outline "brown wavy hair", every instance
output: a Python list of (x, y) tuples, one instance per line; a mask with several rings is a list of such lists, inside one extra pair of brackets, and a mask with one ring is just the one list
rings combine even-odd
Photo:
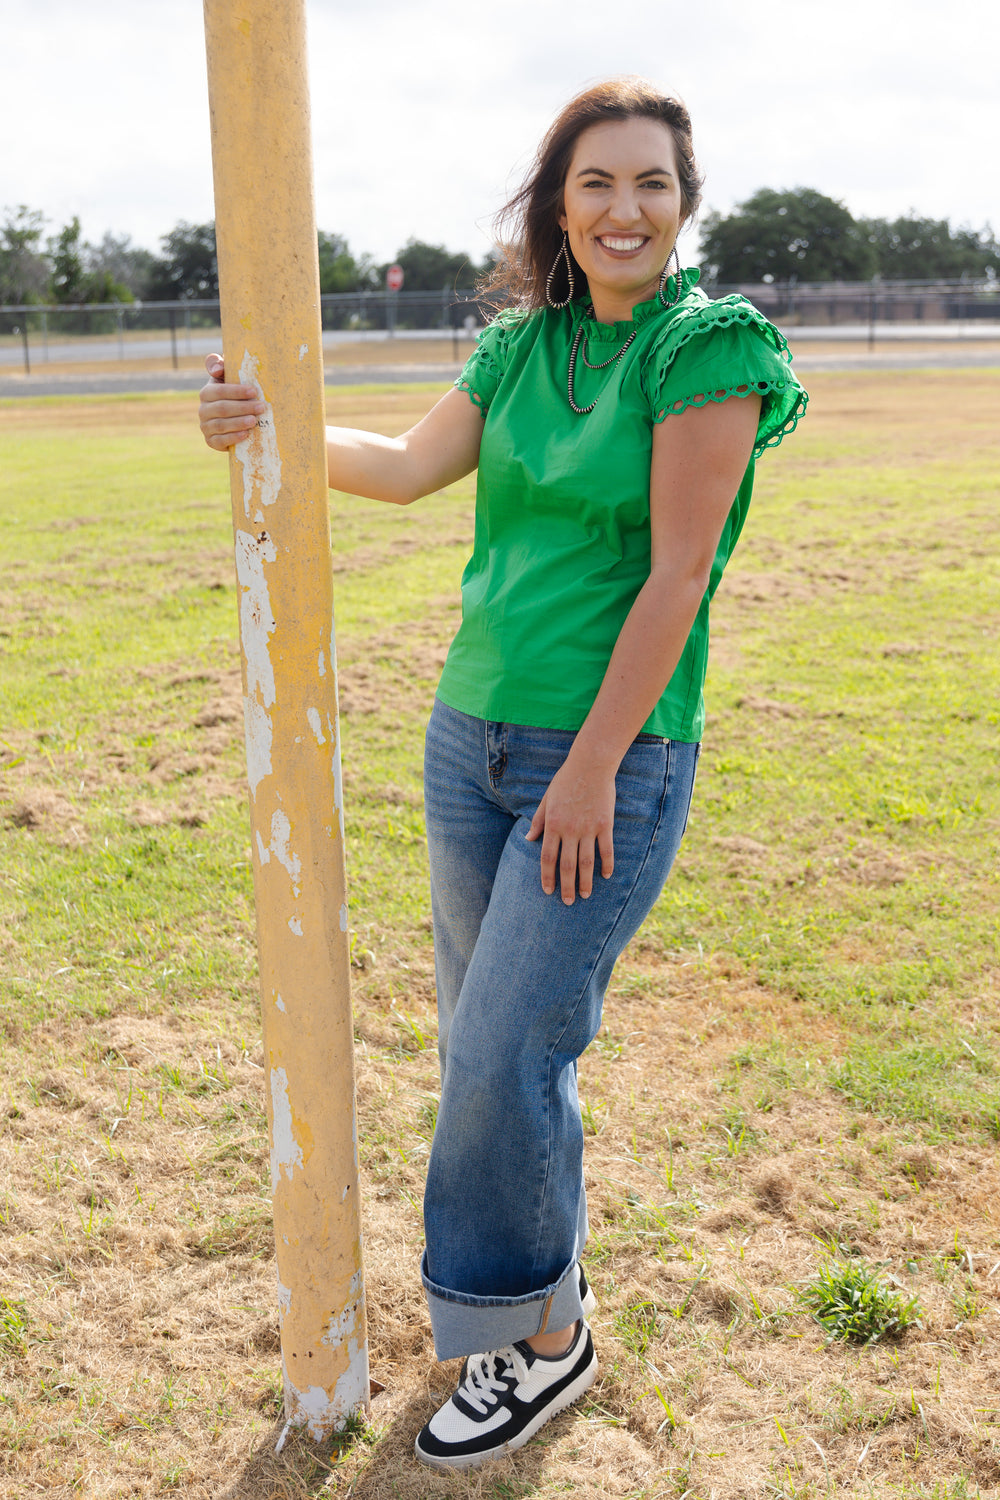
[[(611, 78), (577, 95), (565, 106), (543, 138), (527, 179), (498, 215), (494, 226), (502, 257), (482, 287), (482, 294), (498, 306), (513, 304), (530, 310), (546, 305), (546, 281), (563, 241), (557, 217), (562, 212), (564, 185), (577, 140), (586, 129), (599, 123), (646, 117), (666, 125), (673, 137), (684, 215), (693, 216), (701, 200), (702, 177), (693, 153), (690, 117), (682, 101), (661, 94), (650, 82), (638, 77)], [(569, 291), (564, 261), (560, 263), (552, 288), (554, 298), (560, 302)], [(575, 282), (575, 299), (587, 292), (587, 278), (570, 252)]]

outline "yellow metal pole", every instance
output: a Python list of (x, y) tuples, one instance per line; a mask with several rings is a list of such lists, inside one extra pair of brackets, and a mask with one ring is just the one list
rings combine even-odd
[(323, 1438), (368, 1403), (369, 1383), (361, 1251), (343, 825), (324, 423), (323, 369), (305, 39), (305, 0), (204, 0), (224, 353), (227, 378), (257, 386), (269, 409), (259, 427), (233, 450), (230, 469), (244, 678), (244, 707), (260, 973), (286, 1427), (306, 1425), (314, 1438)]

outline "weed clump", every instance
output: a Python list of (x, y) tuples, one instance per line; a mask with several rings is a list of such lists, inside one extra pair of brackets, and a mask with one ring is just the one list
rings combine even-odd
[(26, 1307), (23, 1302), (1, 1298), (0, 1303), (0, 1354), (21, 1358), (27, 1353), (29, 1324)]
[(908, 1299), (879, 1276), (876, 1270), (859, 1263), (836, 1261), (823, 1266), (814, 1280), (802, 1286), (798, 1293), (800, 1303), (824, 1330), (829, 1340), (839, 1339), (864, 1345), (899, 1337), (910, 1327), (920, 1325), (922, 1311), (916, 1297)]

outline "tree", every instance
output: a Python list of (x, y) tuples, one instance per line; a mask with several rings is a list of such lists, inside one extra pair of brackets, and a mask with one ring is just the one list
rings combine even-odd
[(57, 303), (74, 305), (104, 302), (118, 302), (131, 303), (134, 299), (131, 290), (116, 279), (107, 265), (96, 263), (94, 247), (82, 242), (79, 217), (75, 217), (48, 243), (52, 270), (49, 292), (52, 300)]
[(13, 208), (5, 208), (0, 226), (0, 303), (19, 305), (42, 300), (49, 282), (50, 270), (47, 259), (39, 247), (45, 221), (42, 213), (23, 204)]
[[(444, 246), (428, 244), (411, 238), (397, 254), (395, 262), (404, 269), (404, 291), (451, 291), (458, 287), (470, 287), (478, 274), (478, 269), (466, 254), (449, 252)], [(379, 268), (379, 283), (384, 285), (386, 265)]]
[(875, 271), (875, 251), (844, 205), (811, 188), (798, 188), (788, 191), (761, 188), (727, 216), (714, 211), (705, 216), (702, 238), (703, 265), (711, 278), (724, 283), (774, 281), (817, 281), (866, 279)]
[(83, 247), (84, 266), (88, 275), (99, 280), (109, 281), (120, 288), (117, 300), (128, 300), (121, 294), (121, 290), (127, 291), (132, 298), (145, 299), (149, 296), (149, 288), (155, 258), (150, 251), (133, 245), (129, 236), (107, 232), (97, 245), (88, 244)]
[(981, 277), (1000, 273), (1000, 248), (989, 225), (978, 231), (965, 227), (952, 230), (948, 221), (920, 218), (912, 214), (891, 221), (884, 219), (861, 219), (858, 226), (874, 252), (877, 273), (886, 278), (922, 280), (939, 278), (956, 279), (965, 276)]
[(82, 291), (84, 272), (80, 248), (81, 228), (79, 218), (75, 217), (49, 243), (49, 251), (52, 267), (52, 274), (50, 287), (53, 300), (59, 303), (77, 303), (87, 300)]
[(156, 300), (217, 299), (219, 295), (215, 229), (213, 221), (198, 225), (179, 221), (173, 230), (161, 238), (162, 256), (154, 261), (149, 282), (149, 298)]
[(357, 261), (351, 253), (345, 237), (319, 230), (318, 237), (319, 271), (321, 293), (339, 293), (374, 288), (379, 284), (377, 269), (369, 257), (364, 255)]

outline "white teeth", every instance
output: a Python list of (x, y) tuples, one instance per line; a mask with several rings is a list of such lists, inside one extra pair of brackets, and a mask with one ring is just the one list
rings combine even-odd
[(640, 248), (644, 241), (644, 237), (638, 237), (617, 239), (607, 236), (601, 236), (598, 242), (610, 249), (620, 251), (630, 251)]

